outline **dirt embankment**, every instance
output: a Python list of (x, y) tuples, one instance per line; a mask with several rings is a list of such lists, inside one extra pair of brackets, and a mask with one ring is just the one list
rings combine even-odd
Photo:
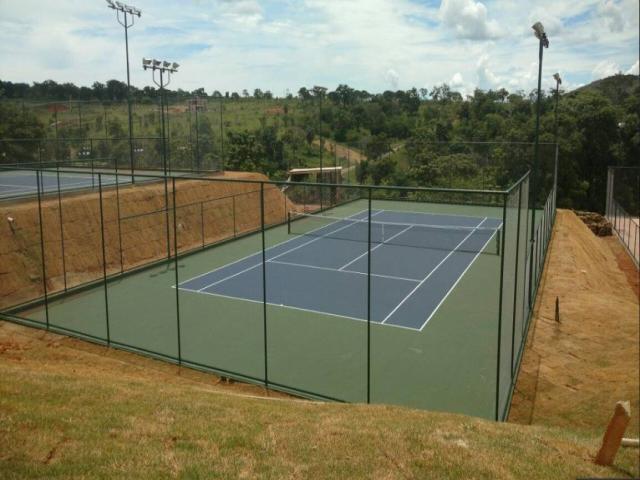
[[(519, 423), (553, 425), (603, 432), (617, 400), (631, 400), (633, 416), (628, 436), (638, 436), (639, 378), (639, 337), (638, 272), (616, 237), (597, 238), (572, 211), (559, 210), (543, 279), (511, 410), (510, 421)], [(555, 297), (559, 298), (560, 322), (555, 321)]]
[[(101, 222), (99, 195), (95, 192), (85, 193), (64, 193), (60, 204), (56, 195), (47, 196), (42, 203), (42, 216), (44, 251), (44, 268), (41, 260), (40, 227), (37, 200), (32, 199), (0, 203), (0, 309), (41, 297), (44, 292), (43, 274), (45, 275), (47, 291), (51, 293), (89, 281), (101, 278), (103, 273)], [(104, 188), (102, 204), (104, 228), (104, 241), (107, 275), (167, 257), (168, 248), (174, 253), (173, 199), (172, 184), (168, 182), (168, 215), (165, 206), (165, 190), (164, 181), (121, 186), (117, 196), (115, 187)], [(177, 232), (179, 253), (259, 228), (260, 224), (260, 184), (217, 181), (176, 180)], [(293, 207), (278, 188), (272, 185), (265, 185), (265, 224), (280, 223), (286, 219), (286, 211)], [(242, 178), (248, 180), (267, 180), (263, 175), (227, 172), (222, 178)]]

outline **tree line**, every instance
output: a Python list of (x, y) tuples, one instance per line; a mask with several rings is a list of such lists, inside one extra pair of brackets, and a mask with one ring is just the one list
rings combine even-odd
[[(261, 170), (271, 175), (282, 174), (290, 164), (288, 159), (305, 154), (307, 159), (313, 157), (312, 145), (319, 140), (353, 145), (367, 158), (358, 165), (357, 179), (365, 183), (397, 185), (503, 188), (533, 164), (537, 91), (477, 90), (465, 97), (445, 83), (428, 89), (413, 89), (373, 93), (341, 85), (331, 91), (323, 87), (300, 88), (295, 96), (277, 100), (270, 91), (213, 92), (208, 96), (203, 88), (188, 92), (179, 89), (169, 93), (178, 100), (194, 97), (265, 100), (283, 103), (281, 114), (272, 118), (261, 117), (259, 128), (227, 130), (224, 138), (227, 168), (239, 170)], [(606, 170), (609, 165), (638, 165), (640, 157), (640, 89), (637, 75), (616, 75), (568, 93), (561, 90), (557, 99), (554, 90), (543, 92), (540, 99), (541, 182), (548, 187), (554, 158), (556, 137), (559, 147), (558, 206), (597, 211), (603, 211), (606, 183)], [(0, 99), (63, 99), (121, 101), (126, 100), (126, 84), (115, 80), (93, 84), (91, 88), (47, 81), (30, 85), (0, 81)], [(41, 135), (41, 128), (26, 133), (28, 120), (13, 129), (22, 129), (20, 136), (10, 131), (11, 120), (5, 105), (0, 113), (0, 137)], [(153, 87), (132, 88), (134, 100), (157, 99), (159, 91)]]

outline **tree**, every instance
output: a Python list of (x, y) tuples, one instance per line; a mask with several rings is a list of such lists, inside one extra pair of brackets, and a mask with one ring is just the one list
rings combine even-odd
[(298, 96), (300, 99), (305, 101), (310, 99), (313, 97), (312, 96), (308, 89), (304, 87), (301, 87), (298, 92)]
[(191, 95), (200, 97), (204, 97), (204, 98), (208, 97), (208, 96), (204, 88), (203, 87), (199, 87), (201, 88), (196, 89), (191, 92)]

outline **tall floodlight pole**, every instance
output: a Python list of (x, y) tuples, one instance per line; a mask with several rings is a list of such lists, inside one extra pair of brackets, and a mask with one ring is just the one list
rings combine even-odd
[[(128, 29), (135, 24), (135, 17), (141, 18), (141, 11), (134, 7), (129, 6), (118, 1), (106, 0), (109, 8), (116, 11), (118, 23), (123, 26), (125, 33), (126, 66), (127, 74), (127, 94), (128, 116), (129, 138), (130, 167), (131, 171), (131, 180), (134, 184), (134, 158), (133, 135), (132, 107), (131, 102), (130, 71), (129, 60), (128, 37)], [(121, 12), (124, 15), (122, 20), (120, 16)], [(117, 171), (117, 162), (116, 169)]]
[[(172, 73), (176, 73), (180, 64), (174, 62), (162, 61), (154, 59), (150, 59), (142, 58), (142, 65), (144, 70), (152, 69), (152, 78), (154, 83), (160, 88), (161, 104), (161, 120), (162, 142), (165, 201), (166, 230), (167, 248), (167, 257), (171, 257), (171, 252), (169, 232), (168, 182), (166, 133), (164, 114), (164, 100), (165, 92), (164, 88), (170, 83)], [(159, 79), (156, 79), (156, 71), (159, 71)], [(166, 75), (166, 83), (165, 80), (165, 73)]]
[(557, 196), (557, 180), (558, 176), (559, 156), (558, 131), (558, 115), (559, 93), (559, 88), (562, 82), (561, 78), (558, 72), (552, 75), (556, 82), (555, 103), (555, 110), (554, 114), (555, 118), (554, 132), (555, 140), (555, 148), (554, 171), (554, 188), (553, 192), (554, 206), (554, 213), (555, 211), (556, 202)]
[(541, 93), (541, 80), (543, 56), (543, 49), (549, 47), (549, 42), (543, 26), (540, 22), (536, 22), (532, 27), (536, 37), (539, 41), (539, 61), (537, 91), (535, 133), (534, 156), (531, 181), (532, 191), (532, 206), (530, 248), (529, 289), (529, 306), (532, 307), (533, 279), (534, 253), (535, 229), (536, 199), (537, 199), (536, 182), (536, 176), (538, 171), (539, 157), (539, 133), (540, 115)]

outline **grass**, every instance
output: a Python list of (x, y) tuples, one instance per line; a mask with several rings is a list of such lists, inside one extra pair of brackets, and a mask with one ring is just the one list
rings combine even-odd
[(554, 428), (501, 424), (469, 417), (385, 406), (347, 405), (255, 397), (264, 393), (257, 387), (218, 385), (214, 376), (193, 372), (155, 361), (12, 324), (0, 324), (0, 478), (426, 478), (559, 478), (627, 476), (635, 453), (628, 449), (619, 454), (616, 468), (596, 467), (591, 460), (599, 445), (599, 437)]

